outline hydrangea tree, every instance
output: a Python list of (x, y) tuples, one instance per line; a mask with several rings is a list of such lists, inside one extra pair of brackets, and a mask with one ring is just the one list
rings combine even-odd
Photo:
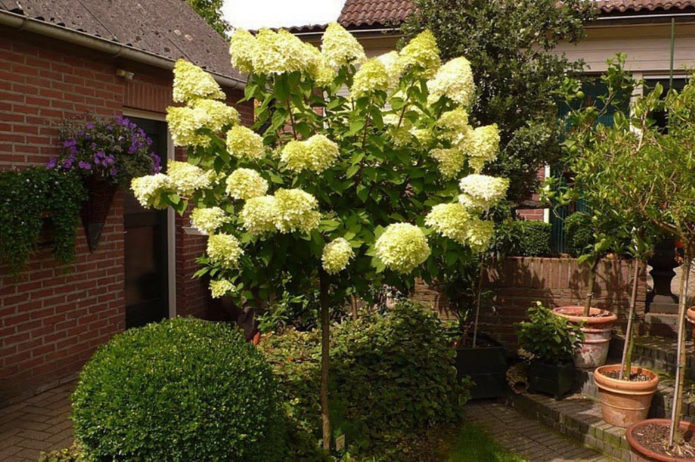
[(132, 189), (142, 205), (159, 208), (171, 206), (181, 213), (192, 207), (191, 224), (210, 237), (199, 275), (208, 275), (213, 297), (232, 296), (241, 304), (268, 297), (278, 276), (284, 272), (319, 285), (322, 338), (322, 372), (321, 395), (324, 448), (329, 448), (331, 432), (328, 410), (328, 364), (329, 310), (354, 294), (369, 300), (373, 284), (387, 284), (408, 290), (418, 276), (430, 281), (448, 267), (454, 267), (468, 253), (486, 250), (494, 229), (485, 213), (506, 194), (509, 180), (480, 175), (482, 168), (496, 157), (499, 139), (496, 125), (472, 127), (467, 116), (474, 90), (470, 64), (461, 56), (441, 65), (435, 38), (426, 30), (399, 51), (367, 60), (361, 44), (338, 24), (330, 24), (319, 48), (303, 42), (288, 32), (261, 30), (256, 36), (238, 29), (231, 39), (231, 64), (249, 76), (244, 97), (257, 103), (253, 128), (241, 127), (237, 112), (223, 102), (224, 95), (211, 76), (190, 63), (179, 61), (175, 67), (174, 100), (184, 105), (169, 108), (167, 118), (175, 145), (188, 147), (188, 162), (169, 162), (168, 172), (134, 179)]

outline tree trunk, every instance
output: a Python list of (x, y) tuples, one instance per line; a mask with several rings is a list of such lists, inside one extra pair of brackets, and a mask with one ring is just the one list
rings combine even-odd
[(630, 380), (631, 368), (631, 360), (634, 338), (633, 329), (637, 292), (639, 281), (639, 274), (641, 267), (641, 262), (639, 259), (635, 259), (631, 294), (629, 305), (628, 324), (627, 324), (625, 341), (622, 356), (619, 380), (624, 380), (627, 375), (627, 380)]
[(320, 314), (321, 336), (321, 373), (320, 398), (322, 425), (322, 448), (330, 452), (331, 442), (331, 427), (329, 411), (329, 398), (328, 394), (329, 388), (329, 374), (330, 336), (329, 327), (330, 329), (328, 286), (327, 276), (323, 269), (319, 269), (320, 295)]
[(683, 442), (683, 436), (680, 430), (680, 424), (682, 409), (682, 401), (684, 385), (684, 376), (686, 364), (685, 325), (685, 319), (687, 303), (688, 285), (691, 263), (691, 248), (692, 244), (689, 242), (685, 245), (683, 271), (681, 277), (679, 295), (678, 328), (677, 367), (676, 372), (671, 423), (669, 434), (669, 445), (679, 444)]
[(597, 258), (591, 267), (590, 272), (590, 277), (589, 282), (588, 291), (585, 302), (583, 315), (587, 318), (590, 314), (590, 310), (593, 297), (595, 283), (596, 277), (596, 273), (597, 267), (600, 261), (600, 258)]
[(473, 331), (472, 347), (476, 349), (477, 339), (477, 333), (481, 301), (482, 286), (483, 282), (484, 272), (486, 265), (485, 261), (482, 261), (480, 266), (479, 275), (476, 298), (476, 307)]

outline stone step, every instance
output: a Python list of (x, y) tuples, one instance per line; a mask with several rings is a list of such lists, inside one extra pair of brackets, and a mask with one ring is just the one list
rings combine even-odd
[(677, 326), (678, 314), (661, 313), (654, 313), (650, 312), (645, 314), (645, 326), (650, 336), (660, 336), (676, 338), (677, 334)]
[[(674, 375), (676, 366), (676, 356), (677, 343), (675, 339), (652, 336), (637, 336), (634, 343), (632, 359), (634, 364), (647, 368), (661, 375)], [(611, 341), (608, 356), (609, 357), (608, 364), (619, 363), (622, 355), (622, 351), (624, 343), (624, 337), (619, 335), (614, 335)], [(693, 355), (694, 347), (693, 342), (690, 340), (686, 342), (686, 378), (695, 381), (695, 355)]]
[(576, 394), (559, 401), (543, 395), (526, 393), (521, 395), (514, 395), (510, 397), (510, 404), (522, 414), (536, 420), (570, 438), (615, 459), (625, 461), (630, 461), (630, 451), (629, 446), (624, 436), (625, 429), (607, 424), (602, 420), (600, 405), (595, 399)]

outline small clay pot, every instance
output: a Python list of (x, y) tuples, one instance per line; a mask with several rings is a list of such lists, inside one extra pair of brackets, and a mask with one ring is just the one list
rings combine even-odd
[[(641, 445), (635, 438), (634, 433), (640, 429), (643, 425), (654, 424), (670, 427), (670, 419), (648, 419), (636, 423), (627, 428), (625, 435), (628, 442), (631, 448), (631, 462), (693, 462), (693, 459), (689, 459), (681, 458), (659, 454)], [(695, 424), (690, 423), (682, 420), (680, 423), (680, 430), (686, 434), (692, 434), (695, 430)]]
[(584, 340), (580, 349), (575, 355), (574, 362), (576, 367), (584, 369), (592, 369), (605, 364), (608, 353), (610, 338), (611, 340), (612, 327), (617, 319), (616, 315), (606, 310), (595, 308), (590, 308), (590, 317), (583, 316), (584, 307), (580, 306), (564, 306), (553, 309), (553, 313), (567, 319), (571, 322), (579, 325), (584, 334)]
[(619, 371), (622, 365), (607, 365), (599, 367), (594, 371), (594, 380), (599, 390), (599, 398), (601, 403), (603, 419), (610, 424), (624, 428), (643, 420), (647, 417), (653, 396), (657, 388), (659, 380), (658, 375), (647, 369), (635, 366), (630, 367), (633, 374), (641, 374), (651, 378), (646, 381), (637, 381), (621, 380), (608, 377), (607, 373)]

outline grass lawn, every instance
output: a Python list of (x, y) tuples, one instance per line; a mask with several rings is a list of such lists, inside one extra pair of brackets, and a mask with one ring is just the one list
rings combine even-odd
[(477, 427), (470, 425), (464, 425), (453, 439), (451, 445), (442, 462), (526, 462), (526, 459), (512, 453), (503, 448), (498, 444), (483, 430)]

